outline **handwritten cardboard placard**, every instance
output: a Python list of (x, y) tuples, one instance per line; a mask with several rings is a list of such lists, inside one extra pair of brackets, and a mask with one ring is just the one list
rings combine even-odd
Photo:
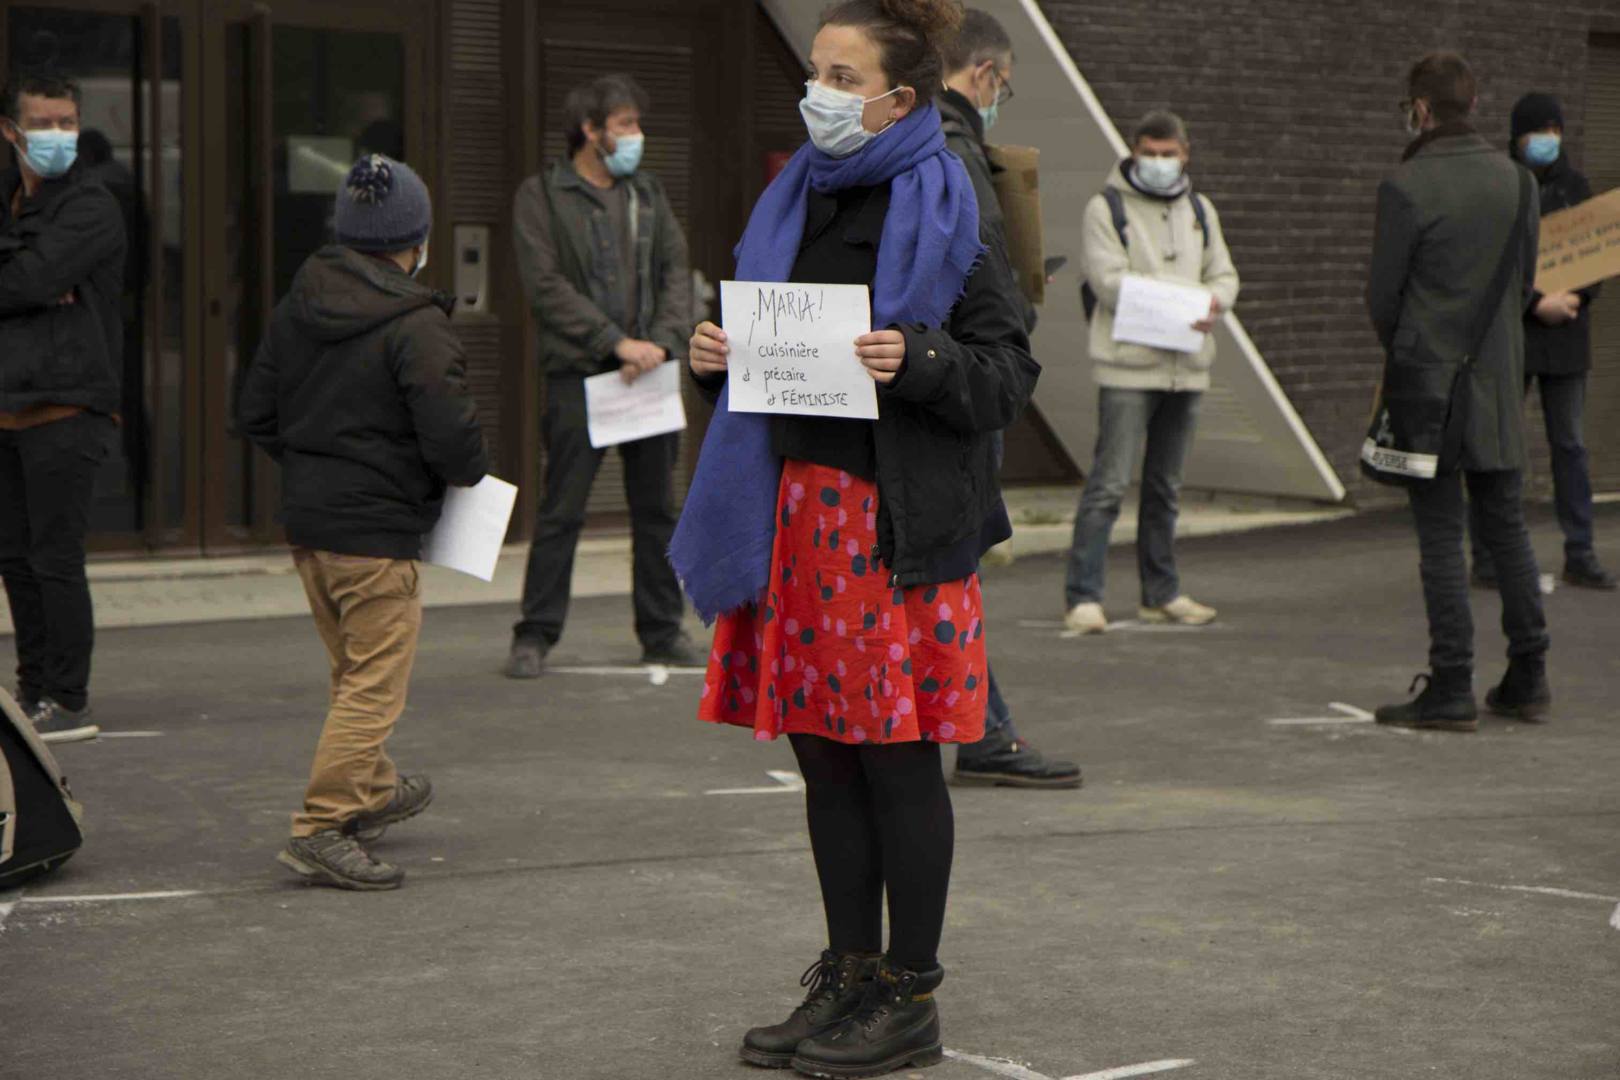
[(1576, 290), (1620, 274), (1620, 188), (1571, 208), (1551, 213), (1542, 218), (1536, 289), (1546, 295)]
[(721, 286), (722, 324), (730, 344), (729, 373), (730, 409), (740, 412), (793, 414), (850, 419), (877, 419), (876, 385), (855, 354), (855, 339), (871, 330), (869, 290), (866, 286), (722, 281)]

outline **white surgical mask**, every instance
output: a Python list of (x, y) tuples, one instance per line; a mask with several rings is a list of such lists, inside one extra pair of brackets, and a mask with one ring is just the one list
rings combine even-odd
[(833, 89), (814, 81), (808, 81), (806, 97), (799, 104), (811, 140), (818, 149), (835, 158), (849, 157), (863, 148), (878, 134), (866, 130), (862, 121), (865, 105), (897, 93), (905, 87), (898, 87), (882, 95), (864, 99), (857, 94)]
[(1167, 193), (1173, 189), (1183, 176), (1183, 163), (1179, 158), (1169, 157), (1138, 157), (1135, 161), (1135, 176), (1146, 187), (1155, 192)]

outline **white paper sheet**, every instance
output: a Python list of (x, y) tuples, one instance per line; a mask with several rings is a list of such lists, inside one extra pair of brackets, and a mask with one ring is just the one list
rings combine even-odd
[(424, 539), (423, 560), (491, 582), (514, 508), (517, 486), (488, 474), (479, 483), (471, 487), (451, 487), (447, 491), (439, 523)]
[(1113, 340), (1187, 353), (1196, 353), (1202, 349), (1207, 335), (1194, 329), (1192, 324), (1208, 317), (1212, 294), (1201, 287), (1173, 283), (1138, 275), (1126, 275), (1123, 279), (1113, 327)]
[(584, 379), (590, 445), (598, 449), (683, 430), (687, 425), (681, 393), (680, 363), (666, 362), (627, 385), (616, 371)]
[(866, 286), (768, 283), (723, 281), (721, 285), (722, 323), (731, 347), (729, 362), (729, 407), (738, 412), (781, 413), (856, 419), (877, 419), (876, 384), (855, 355), (854, 339), (871, 331), (869, 290)]

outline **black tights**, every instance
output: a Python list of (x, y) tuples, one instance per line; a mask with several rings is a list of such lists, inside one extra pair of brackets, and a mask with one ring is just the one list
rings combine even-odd
[(924, 742), (855, 746), (811, 735), (789, 736), (806, 783), (809, 831), (825, 905), (831, 948), (836, 952), (874, 954), (882, 952), (882, 904), (886, 885), (889, 903), (891, 959), (914, 971), (935, 968), (944, 919), (954, 843), (954, 819), (938, 743)]

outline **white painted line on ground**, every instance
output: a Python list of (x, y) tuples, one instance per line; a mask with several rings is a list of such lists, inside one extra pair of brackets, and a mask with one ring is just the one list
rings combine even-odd
[(98, 737), (103, 739), (132, 738), (151, 738), (163, 736), (167, 733), (160, 731), (107, 731), (103, 730)]
[(1375, 722), (1374, 714), (1352, 705), (1338, 702), (1331, 702), (1328, 707), (1340, 714), (1333, 716), (1283, 718), (1266, 720), (1269, 726), (1317, 726), (1371, 723)]
[[(1224, 625), (1219, 623), (1191, 626), (1166, 623), (1146, 623), (1136, 618), (1108, 622), (1107, 633), (1121, 632), (1148, 633), (1188, 633), (1204, 631), (1214, 631), (1224, 629)], [(1103, 635), (1091, 635), (1067, 629), (1063, 621), (1041, 620), (1019, 620), (1017, 624), (1020, 628), (1060, 631), (1059, 637), (1066, 640), (1089, 636), (1107, 636)]]
[(1010, 1080), (1054, 1080), (1022, 1064), (1008, 1059), (989, 1057), (947, 1049), (943, 1052), (948, 1058), (966, 1063)]
[(645, 677), (653, 686), (664, 686), (672, 675), (690, 675), (701, 676), (707, 673), (702, 668), (667, 667), (662, 665), (614, 665), (588, 666), (581, 665), (551, 667), (544, 669), (554, 674), (601, 677)]
[(32, 896), (22, 897), (17, 903), (32, 905), (46, 904), (82, 904), (175, 899), (204, 895), (201, 890), (170, 890), (172, 891), (138, 892), (115, 894), (77, 895), (61, 896)]
[(772, 795), (803, 792), (806, 788), (802, 777), (794, 772), (782, 770), (767, 770), (767, 776), (776, 782), (775, 786), (717, 789), (705, 791), (706, 795), (716, 796), (743, 795)]
[(1157, 1061), (1149, 1062), (1079, 1075), (1066, 1078), (1066, 1080), (1123, 1080), (1127, 1078), (1160, 1073), (1188, 1067), (1196, 1063), (1191, 1059), (1164, 1059)]
[(6, 920), (24, 896), (24, 890), (18, 889), (0, 893), (0, 931), (3, 931)]
[(1611, 927), (1620, 931), (1620, 905), (1618, 905), (1611, 916), (1610, 923)]
[(1487, 883), (1467, 880), (1436, 877), (1424, 879), (1431, 883), (1441, 883), (1485, 888), (1500, 891), (1512, 891), (1570, 899), (1592, 900), (1610, 902), (1620, 902), (1620, 897), (1553, 887)]

